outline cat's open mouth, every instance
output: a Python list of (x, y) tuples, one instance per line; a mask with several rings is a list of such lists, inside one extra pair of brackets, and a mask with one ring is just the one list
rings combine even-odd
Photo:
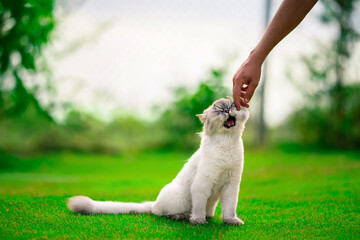
[(234, 127), (236, 124), (236, 118), (232, 116), (228, 116), (230, 117), (224, 122), (224, 127), (229, 128)]

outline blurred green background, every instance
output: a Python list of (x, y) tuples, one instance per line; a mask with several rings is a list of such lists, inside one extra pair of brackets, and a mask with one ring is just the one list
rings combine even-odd
[[(2, 238), (123, 238), (114, 234), (119, 231), (124, 238), (190, 238), (196, 236), (201, 238), (266, 237), (292, 237), (359, 238), (360, 114), (359, 34), (360, 10), (359, 1), (324, 0), (317, 4), (307, 24), (321, 26), (322, 31), (331, 33), (319, 41), (305, 36), (304, 52), (283, 58), (292, 64), (280, 65), (276, 56), (270, 56), (267, 69), (263, 71), (269, 90), (262, 83), (256, 93), (250, 107), (251, 116), (243, 136), (245, 148), (245, 168), (238, 213), (247, 223), (241, 231), (220, 225), (220, 208), (207, 229), (151, 216), (82, 216), (71, 214), (65, 207), (66, 198), (77, 193), (104, 200), (133, 201), (154, 200), (160, 189), (174, 177), (185, 161), (199, 145), (200, 138), (195, 134), (201, 131), (201, 123), (195, 116), (217, 99), (231, 94), (231, 76), (249, 50), (245, 41), (256, 41), (259, 35), (247, 36), (236, 33), (238, 40), (244, 42), (244, 55), (223, 54), (213, 57), (198, 55), (203, 64), (199, 74), (181, 82), (181, 72), (195, 70), (186, 64), (186, 56), (197, 57), (189, 52), (183, 52), (178, 61), (169, 61), (165, 52), (176, 53), (176, 44), (168, 46), (167, 33), (151, 14), (172, 20), (172, 11), (179, 12), (176, 16), (184, 22), (191, 18), (190, 25), (200, 22), (202, 27), (217, 35), (223, 35), (212, 22), (205, 24), (185, 10), (191, 8), (191, 3), (179, 3), (175, 10), (161, 1), (147, 5), (142, 1), (129, 2), (125, 1), (76, 1), (20, 0), (14, 1), (0, 0), (0, 201)], [(130, 53), (143, 50), (135, 48), (140, 44), (135, 42), (127, 53), (126, 46), (119, 43), (134, 31), (141, 37), (142, 28), (133, 30), (132, 16), (139, 14), (138, 8), (149, 14), (143, 20), (163, 31), (159, 41), (164, 47), (145, 52), (145, 56), (155, 54), (162, 61), (150, 58), (151, 66), (160, 70), (152, 72), (134, 57)], [(110, 15), (112, 7), (119, 8), (120, 22), (128, 24), (129, 28), (123, 27), (120, 35), (109, 35), (111, 39), (117, 38), (111, 49), (125, 52), (119, 58), (107, 54), (104, 48), (96, 56), (88, 50), (107, 44), (95, 39), (105, 37), (107, 29), (117, 29), (116, 20), (99, 21), (88, 34), (64, 32), (64, 23), (76, 26), (87, 13), (90, 19), (101, 19), (100, 14)], [(60, 98), (70, 92), (80, 95), (87, 86), (95, 84), (107, 86), (122, 97), (112, 101), (101, 101), (102, 97), (111, 94), (105, 91), (99, 98), (88, 92), (80, 104), (75, 98)], [(100, 74), (78, 81), (76, 77), (64, 78), (58, 73), (83, 69)], [(264, 10), (259, 3), (249, 3), (245, 10), (274, 13), (281, 1), (273, 1), (273, 8)], [(293, 98), (282, 95), (289, 90), (273, 78), (278, 75), (290, 84), (297, 97)], [(203, 11), (216, 19), (222, 17), (220, 9), (218, 16), (212, 11), (223, 4), (210, 2)], [(111, 71), (134, 71), (133, 79), (128, 74), (111, 81)], [(86, 58), (98, 59), (110, 68), (87, 65)], [(149, 43), (148, 50), (154, 47), (151, 38), (159, 32), (150, 32), (148, 38), (142, 41)], [(194, 37), (193, 49), (202, 49), (193, 33), (189, 26), (189, 34)], [(115, 221), (119, 224), (109, 225), (105, 233), (98, 225)], [(166, 72), (162, 79), (151, 82), (159, 72)], [(262, 14), (257, 13), (260, 22), (258, 35), (262, 30)], [(58, 82), (81, 87), (68, 89)], [(271, 99), (276, 99), (281, 107), (277, 109)], [(307, 30), (310, 35), (318, 30), (314, 27)], [(71, 224), (78, 224), (80, 232), (73, 228)], [(218, 59), (209, 65), (206, 59)], [(164, 86), (159, 93), (156, 84)], [(280, 120), (275, 124), (266, 118)], [(72, 42), (66, 40), (72, 36), (76, 36)], [(230, 44), (233, 52), (240, 51)], [(157, 5), (161, 11), (152, 12)], [(187, 42), (185, 36), (177, 41)], [(161, 61), (172, 62), (163, 66)], [(290, 41), (281, 44), (292, 46)], [(87, 46), (81, 55), (82, 46)], [(277, 90), (271, 89), (272, 82)], [(305, 51), (307, 45), (312, 51)], [(183, 26), (174, 24), (174, 28)]]

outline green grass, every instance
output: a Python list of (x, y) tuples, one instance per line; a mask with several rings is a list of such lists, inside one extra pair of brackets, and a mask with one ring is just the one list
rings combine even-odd
[(245, 166), (237, 210), (239, 215), (245, 222), (244, 226), (237, 227), (222, 225), (219, 206), (214, 217), (207, 226), (193, 226), (185, 221), (174, 221), (166, 218), (149, 215), (103, 215), (85, 216), (72, 213), (66, 208), (66, 199), (71, 196), (81, 194), (99, 200), (137, 201), (154, 200), (162, 187), (172, 180), (190, 155), (185, 153), (154, 152), (122, 156), (111, 156), (65, 153), (40, 156), (30, 159), (19, 159), (0, 154), (0, 239), (63, 238), (99, 239), (154, 238), (223, 239), (259, 239), (263, 238), (278, 239), (324, 238), (329, 239), (360, 239), (360, 152), (317, 152), (266, 150), (259, 151), (249, 150), (245, 156)]

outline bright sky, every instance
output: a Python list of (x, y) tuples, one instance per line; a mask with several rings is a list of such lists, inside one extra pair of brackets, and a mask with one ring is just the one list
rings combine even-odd
[[(59, 101), (70, 101), (83, 108), (100, 114), (105, 118), (113, 113), (113, 109), (120, 108), (136, 114), (151, 117), (151, 107), (157, 104), (169, 103), (172, 99), (171, 89), (181, 85), (194, 86), (205, 77), (210, 67), (223, 65), (230, 56), (237, 55), (230, 65), (226, 84), (231, 90), (232, 76), (255, 45), (263, 32), (264, 1), (229, 0), (225, 1), (209, 0), (157, 0), (153, 1), (139, 0), (89, 0), (67, 7), (67, 13), (59, 12), (59, 23), (52, 46), (49, 51)], [(266, 120), (271, 126), (280, 123), (299, 101), (300, 95), (286, 77), (286, 69), (297, 67), (300, 54), (311, 54), (314, 50), (314, 41), (325, 41), (335, 34), (332, 28), (321, 25), (317, 18), (322, 7), (318, 3), (301, 25), (275, 48), (269, 58), (269, 79), (266, 98)], [(272, 12), (274, 13), (281, 1), (277, 0), (273, 2)], [(252, 114), (257, 114), (256, 101), (250, 108)]]

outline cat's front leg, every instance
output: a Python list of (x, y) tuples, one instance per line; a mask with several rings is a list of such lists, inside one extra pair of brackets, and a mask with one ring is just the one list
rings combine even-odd
[(236, 213), (236, 209), (238, 200), (238, 196), (239, 190), (240, 180), (236, 181), (233, 181), (223, 187), (221, 199), (222, 215), (222, 219), (225, 224), (234, 225), (243, 225), (244, 223), (241, 219), (237, 217)]
[(216, 207), (220, 197), (220, 192), (215, 193), (217, 192), (211, 194), (213, 195), (208, 199), (206, 209), (206, 218), (212, 218), (214, 215)]
[(205, 218), (206, 216), (206, 208), (207, 202), (210, 196), (213, 183), (207, 178), (198, 174), (199, 175), (196, 175), (193, 182), (191, 186), (192, 211), (191, 213), (190, 222), (193, 224), (207, 224), (207, 222)]

